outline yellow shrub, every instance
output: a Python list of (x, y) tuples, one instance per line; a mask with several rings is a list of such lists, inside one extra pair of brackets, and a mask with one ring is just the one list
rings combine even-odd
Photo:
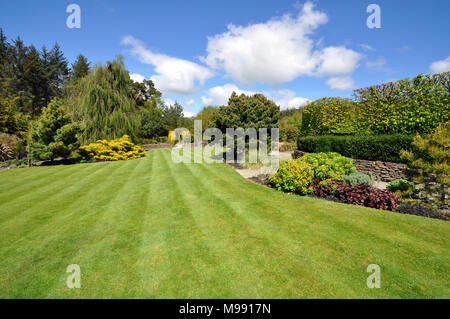
[(105, 140), (99, 140), (95, 143), (90, 143), (92, 144), (82, 146), (79, 148), (79, 152), (83, 157), (90, 158), (99, 159), (108, 161), (127, 160), (139, 158), (145, 156), (145, 150), (141, 147), (132, 143), (128, 135), (124, 135), (123, 137), (113, 140), (109, 141)]
[[(177, 141), (176, 138), (176, 132), (174, 131), (169, 131), (168, 138), (169, 142), (173, 145), (175, 145)], [(180, 135), (181, 141), (185, 141), (184, 140), (188, 134), (190, 134), (188, 130), (183, 130)]]

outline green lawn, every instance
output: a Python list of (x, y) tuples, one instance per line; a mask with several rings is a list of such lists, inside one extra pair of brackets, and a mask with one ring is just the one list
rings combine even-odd
[[(381, 211), (281, 193), (246, 181), (225, 164), (173, 164), (169, 150), (154, 150), (141, 160), (35, 168), (0, 171), (0, 298), (306, 298), (437, 298), (450, 298), (450, 222)], [(68, 289), (66, 285), (66, 266), (77, 263), (81, 268), (81, 289)], [(381, 289), (369, 289), (366, 285), (368, 264), (378, 264), (381, 268)]]

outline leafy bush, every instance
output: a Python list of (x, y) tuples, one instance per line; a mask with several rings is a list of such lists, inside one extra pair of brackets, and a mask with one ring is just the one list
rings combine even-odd
[(419, 191), (415, 186), (414, 184), (408, 181), (399, 179), (400, 180), (395, 180), (389, 183), (386, 187), (389, 191), (393, 192), (400, 197), (409, 197), (413, 195), (418, 193)]
[(315, 153), (307, 154), (296, 160), (299, 162), (307, 163), (314, 173), (314, 180), (340, 180), (344, 176), (351, 173), (356, 170), (352, 160), (341, 155), (340, 154), (331, 152), (332, 153)]
[(327, 198), (335, 198), (345, 203), (387, 210), (393, 210), (398, 204), (398, 199), (396, 195), (389, 191), (375, 188), (367, 184), (360, 184), (353, 186), (349, 185), (343, 181), (335, 181), (328, 185), (323, 185), (319, 183), (315, 183), (313, 187), (315, 196)]
[(439, 125), (435, 132), (424, 138), (417, 134), (413, 142), (414, 149), (410, 151), (404, 150), (401, 151), (401, 157), (408, 161), (408, 165), (410, 172), (414, 177), (414, 181), (420, 183), (424, 183), (424, 189), (423, 193), (429, 195), (440, 194), (441, 203), (444, 203), (448, 194), (448, 188), (450, 184), (450, 167), (449, 163), (450, 153), (450, 120), (447, 123)]
[(372, 177), (366, 174), (359, 172), (354, 172), (347, 175), (342, 178), (343, 181), (352, 186), (354, 186), (360, 184), (366, 184), (370, 185), (372, 182)]
[(77, 134), (79, 131), (79, 127), (71, 122), (70, 116), (66, 114), (62, 106), (62, 100), (54, 99), (49, 103), (48, 107), (44, 108), (42, 116), (33, 125), (31, 133), (31, 142), (29, 146), (30, 156), (36, 159), (46, 160), (49, 159), (53, 161), (56, 157), (60, 156), (66, 158), (70, 156), (72, 152), (78, 148)]
[(417, 133), (422, 134), (428, 134), (438, 125), (450, 119), (450, 92), (448, 88), (450, 77), (450, 71), (438, 74), (428, 75), (419, 75), (414, 78), (397, 81), (355, 90), (354, 94), (355, 100), (339, 98), (323, 98), (309, 103), (303, 110), (300, 136), (319, 135), (365, 135), (396, 134), (413, 135)]
[(400, 157), (400, 152), (402, 149), (407, 150), (411, 150), (414, 137), (407, 135), (380, 135), (376, 136), (371, 135), (367, 136), (309, 136), (307, 137), (299, 136), (297, 143), (298, 149), (307, 152), (315, 153), (316, 152), (336, 152), (344, 156), (359, 159), (400, 163), (405, 163), (405, 160)]
[(109, 161), (128, 160), (142, 157), (146, 154), (144, 149), (136, 145), (131, 142), (129, 136), (125, 135), (118, 139), (113, 140), (109, 141), (105, 140), (99, 140), (95, 143), (90, 143), (92, 144), (82, 146), (79, 148), (79, 152), (82, 157), (90, 159), (97, 159)]
[(269, 177), (270, 184), (277, 189), (287, 192), (293, 192), (298, 193), (304, 195), (312, 192), (313, 188), (309, 185), (314, 181), (314, 172), (310, 166), (310, 165), (305, 162), (301, 162), (297, 160), (286, 160), (281, 162), (278, 170), (276, 173)]
[(280, 166), (277, 172), (270, 177), (271, 185), (280, 190), (291, 192), (295, 192), (304, 195), (312, 192), (313, 188), (310, 186), (314, 181), (318, 181), (328, 183), (333, 180), (339, 180), (345, 175), (350, 173), (355, 170), (352, 160), (344, 157), (336, 153), (318, 153), (316, 154), (308, 154), (295, 160), (288, 160), (281, 162)]
[(331, 134), (340, 135), (357, 134), (357, 120), (356, 103), (347, 98), (333, 97), (334, 98), (325, 97), (312, 102), (305, 106), (302, 111), (302, 120), (299, 132), (300, 136), (317, 135), (324, 135)]
[(280, 152), (291, 151), (295, 148), (295, 144), (288, 142), (281, 142), (279, 146), (279, 150)]

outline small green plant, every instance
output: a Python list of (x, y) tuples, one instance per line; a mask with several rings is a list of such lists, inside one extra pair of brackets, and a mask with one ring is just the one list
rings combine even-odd
[(395, 180), (389, 183), (386, 187), (389, 191), (393, 192), (397, 195), (402, 198), (410, 198), (414, 195), (418, 193), (419, 191), (415, 186), (414, 184), (408, 181), (399, 179), (400, 180)]
[(353, 172), (343, 177), (342, 180), (348, 184), (352, 186), (358, 185), (363, 183), (371, 185), (372, 183), (372, 176), (359, 172)]
[(307, 163), (294, 160), (286, 160), (282, 162), (281, 161), (278, 171), (269, 178), (270, 184), (275, 188), (287, 192), (293, 192), (305, 195), (313, 192), (311, 185), (314, 179), (314, 172), (311, 167)]
[(333, 152), (327, 153), (313, 153), (307, 154), (296, 160), (299, 162), (307, 163), (314, 173), (314, 180), (340, 180), (344, 176), (353, 172), (356, 170), (352, 160), (341, 155)]
[(308, 154), (295, 160), (287, 160), (282, 162), (277, 172), (269, 178), (271, 185), (278, 189), (289, 192), (295, 192), (304, 195), (313, 192), (312, 182), (317, 181), (324, 185), (328, 184), (332, 181), (341, 179), (345, 175), (355, 171), (355, 168), (352, 160), (344, 157), (336, 153), (318, 153), (314, 154)]
[(450, 185), (450, 167), (449, 163), (450, 153), (450, 120), (444, 124), (439, 125), (434, 132), (425, 137), (418, 135), (414, 138), (413, 144), (414, 148), (412, 151), (401, 150), (401, 157), (407, 160), (409, 169), (408, 174), (412, 176), (414, 182), (425, 184), (422, 193), (431, 197), (438, 194), (443, 204), (448, 197), (448, 189)]
[(416, 189), (416, 188), (413, 183), (410, 182), (405, 180), (400, 179), (390, 182), (386, 187), (387, 189), (393, 192), (398, 191), (405, 191), (411, 189)]

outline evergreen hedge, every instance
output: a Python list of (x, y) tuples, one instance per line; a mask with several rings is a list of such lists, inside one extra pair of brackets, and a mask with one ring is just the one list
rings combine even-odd
[(406, 161), (400, 158), (400, 150), (411, 150), (411, 146), (414, 136), (408, 135), (398, 135), (386, 135), (348, 136), (333, 136), (329, 135), (319, 136), (308, 136), (304, 137), (299, 135), (297, 143), (298, 149), (305, 152), (315, 153), (320, 152), (336, 152), (344, 156), (356, 159), (402, 163)]

